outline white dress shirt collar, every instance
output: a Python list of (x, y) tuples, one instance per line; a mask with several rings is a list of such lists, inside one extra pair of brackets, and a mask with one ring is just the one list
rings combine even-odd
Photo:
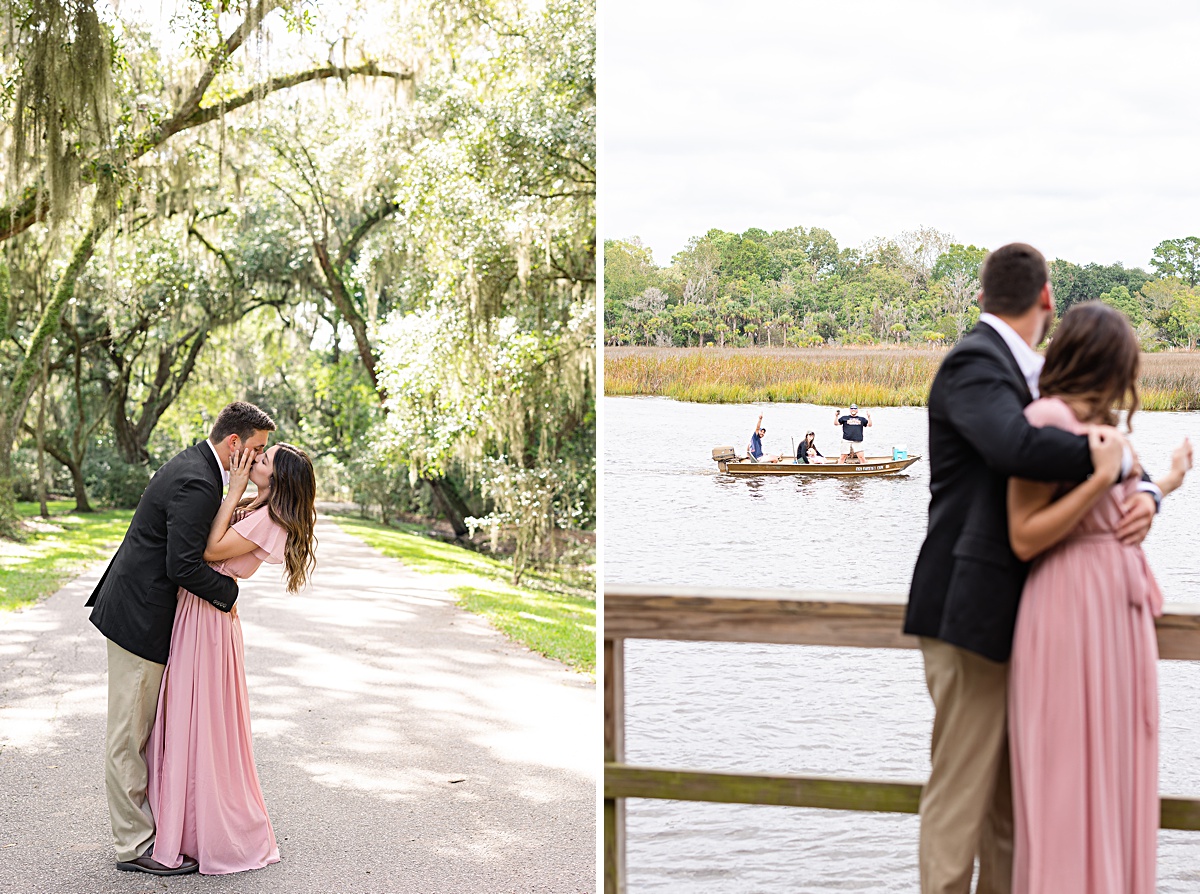
[(215, 447), (210, 440), (206, 439), (205, 443), (209, 446), (217, 460), (218, 467), (221, 473), (223, 486), (228, 487), (230, 480), (230, 472), (223, 467), (220, 456), (217, 452)]
[(1039, 397), (1038, 380), (1044, 364), (1044, 358), (1040, 355), (1007, 323), (996, 315), (984, 312), (980, 315), (979, 322), (987, 324), (1000, 334), (1018, 365), (1032, 395), (1035, 399)]
[[(1044, 363), (1044, 358), (1031, 348), (1008, 324), (998, 317), (989, 313), (981, 313), (979, 320), (989, 325), (1001, 335), (1013, 356), (1016, 360), (1034, 398), (1039, 398), (1038, 379)], [(1120, 474), (1120, 481), (1129, 475), (1133, 463), (1133, 457), (1130, 446), (1126, 445), (1123, 452)], [(1138, 489), (1152, 493), (1155, 497), (1156, 507), (1161, 507), (1162, 495), (1161, 491), (1152, 481), (1138, 481)]]

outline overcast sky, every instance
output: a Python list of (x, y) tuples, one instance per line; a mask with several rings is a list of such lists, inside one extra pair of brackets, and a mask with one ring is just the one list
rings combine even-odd
[(934, 2), (930, 0), (600, 0), (600, 224), (602, 238), (642, 237), (662, 266), (693, 237), (715, 227), (729, 231), (820, 226), (830, 230), (844, 248), (925, 225), (950, 233), (959, 241), (991, 248), (1013, 240), (1029, 241), (1052, 257), (1147, 267), (1154, 246), (1163, 239), (1200, 234), (1200, 4), (1194, 2)]

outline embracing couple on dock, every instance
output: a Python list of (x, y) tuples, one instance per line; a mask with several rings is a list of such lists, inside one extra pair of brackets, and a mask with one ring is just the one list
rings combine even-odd
[(1187, 439), (1172, 453), (1170, 472), (1151, 482), (1117, 422), (1124, 409), (1127, 431), (1138, 403), (1139, 344), (1126, 317), (1097, 301), (1075, 306), (1064, 316), (1043, 359), (1035, 351), (1054, 321), (1054, 303), (1046, 260), (1035, 248), (1017, 242), (990, 252), (981, 269), (980, 323), (944, 358), (928, 398), (931, 495), (927, 535), (916, 563), (904, 630), (920, 638), (927, 684), (935, 707), (930, 776), (921, 796), (920, 874), (922, 894), (967, 894), (977, 856), (979, 894), (1154, 894), (1159, 813), (1156, 618), (1163, 600), (1141, 547), (1164, 495), (1179, 487), (1193, 460)]

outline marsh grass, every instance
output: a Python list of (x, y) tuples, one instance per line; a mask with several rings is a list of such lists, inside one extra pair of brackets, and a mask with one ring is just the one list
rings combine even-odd
[[(665, 396), (676, 400), (703, 403), (781, 402), (841, 406), (854, 402), (867, 406), (924, 406), (932, 380), (946, 351), (938, 349), (880, 347), (861, 349), (762, 349), (606, 348), (604, 355), (605, 394), (609, 396)], [(1143, 410), (1200, 410), (1200, 353), (1173, 352), (1143, 355), (1140, 388)]]
[(523, 586), (511, 586), (511, 564), (428, 536), (422, 526), (406, 524), (390, 526), (347, 516), (333, 517), (341, 528), (420, 573), (436, 575), (463, 608), (486, 617), (501, 632), (539, 653), (585, 672), (594, 673), (596, 648), (596, 612), (593, 575), (579, 570), (551, 571), (533, 569), (526, 573)]
[(1200, 410), (1200, 352), (1181, 352), (1142, 354), (1139, 388), (1143, 410)]
[(800, 402), (832, 406), (855, 402), (871, 406), (923, 405), (931, 380), (945, 352), (940, 350), (852, 349), (689, 349), (606, 348), (604, 358), (605, 394), (612, 396), (654, 395), (701, 403)]

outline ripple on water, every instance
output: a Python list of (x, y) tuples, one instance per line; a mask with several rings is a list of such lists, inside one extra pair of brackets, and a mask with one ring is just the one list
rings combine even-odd
[[(821, 448), (836, 446), (826, 409), (804, 405), (704, 406), (660, 400), (605, 398), (605, 442), (653, 445), (654, 459), (635, 464), (605, 460), (605, 573), (607, 582), (904, 592), (924, 533), (928, 498), (928, 467), (922, 460), (904, 477), (864, 480), (739, 480), (715, 473), (709, 450), (718, 444), (743, 444), (760, 411), (786, 451), (790, 431), (816, 430)], [(918, 653), (785, 646), (630, 641), (626, 648), (627, 758), (631, 763), (734, 771), (849, 776), (907, 781), (925, 779), (931, 711)], [(627, 811), (630, 891), (711, 894), (915, 890), (917, 817), (669, 801), (630, 800)], [(1196, 747), (1200, 700), (1200, 665), (1162, 661), (1161, 789), (1172, 794), (1200, 794), (1200, 764)], [(1185, 496), (1189, 486), (1168, 500), (1145, 548), (1169, 602), (1200, 602), (1200, 567), (1192, 560), (1197, 513)], [(1197, 833), (1160, 832), (1159, 889), (1166, 894), (1200, 891)], [(1141, 414), (1135, 442), (1148, 468), (1159, 468), (1184, 433), (1200, 442), (1197, 414)], [(920, 408), (873, 409), (877, 444), (906, 443), (910, 452), (926, 454), (926, 415)]]

